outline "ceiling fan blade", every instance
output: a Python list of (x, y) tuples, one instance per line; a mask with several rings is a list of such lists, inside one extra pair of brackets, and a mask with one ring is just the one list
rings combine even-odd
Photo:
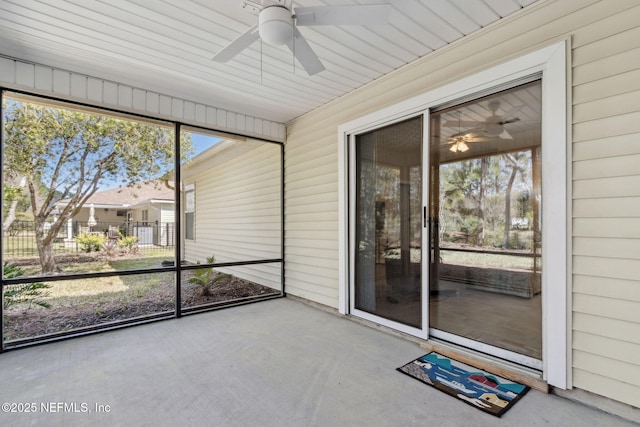
[(350, 5), (328, 6), (304, 7), (298, 7), (294, 8), (294, 12), (296, 19), (296, 25), (301, 26), (324, 25), (379, 25), (388, 23), (392, 8), (390, 4), (375, 4), (373, 5)]
[(475, 127), (479, 126), (483, 124), (482, 122), (474, 121), (466, 121), (450, 120), (443, 123), (442, 126), (447, 127), (460, 127), (462, 128)]
[(500, 139), (512, 140), (513, 138), (513, 136), (508, 132), (507, 132), (504, 128), (502, 132), (499, 136)]
[(513, 118), (499, 121), (498, 124), (502, 125), (512, 123), (519, 121), (520, 121), (520, 118), (516, 117)]
[(326, 69), (325, 68), (309, 44), (296, 27), (294, 27), (294, 32), (293, 43), (291, 42), (287, 43), (287, 45), (294, 55), (298, 60), (305, 70), (310, 76), (322, 71)]
[(227, 62), (254, 42), (259, 39), (258, 24), (250, 28), (213, 56), (212, 60), (219, 62)]

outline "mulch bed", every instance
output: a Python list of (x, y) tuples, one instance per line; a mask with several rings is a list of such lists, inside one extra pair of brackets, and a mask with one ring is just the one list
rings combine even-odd
[[(116, 298), (103, 299), (98, 302), (98, 295), (94, 300), (85, 296), (78, 299), (78, 303), (64, 305), (56, 304), (49, 309), (38, 307), (12, 307), (4, 311), (4, 342), (57, 333), (140, 317), (174, 312), (175, 308), (175, 288), (173, 282), (162, 284), (146, 294), (137, 298), (120, 299)], [(187, 282), (191, 272), (183, 272), (182, 289), (182, 308), (186, 309), (207, 306), (223, 305), (235, 301), (280, 294), (277, 290), (235, 277), (219, 280), (210, 288), (210, 295), (203, 297), (201, 288)]]

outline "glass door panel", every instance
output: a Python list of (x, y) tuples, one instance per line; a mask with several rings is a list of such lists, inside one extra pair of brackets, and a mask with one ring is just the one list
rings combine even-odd
[(355, 161), (354, 266), (354, 308), (399, 323), (418, 328), (422, 327), (422, 304), (421, 299), (422, 277), (422, 150), (423, 120), (421, 116), (359, 135), (355, 139)]
[(542, 200), (541, 177), (541, 82), (536, 81), (430, 114), (430, 208), (431, 234), (429, 325), (435, 337), (442, 333), (512, 352), (537, 360), (542, 358), (541, 260), (541, 206)]

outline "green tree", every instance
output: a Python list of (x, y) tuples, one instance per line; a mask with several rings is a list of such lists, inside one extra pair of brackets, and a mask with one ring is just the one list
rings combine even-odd
[[(174, 137), (172, 128), (84, 111), (67, 109), (46, 105), (12, 100), (5, 103), (4, 152), (4, 169), (16, 176), (24, 177), (26, 181), (26, 190), (34, 220), (36, 240), (42, 273), (60, 272), (53, 255), (52, 247), (54, 239), (68, 219), (77, 214), (89, 197), (95, 193), (105, 182), (134, 185), (166, 174), (173, 166)], [(62, 199), (67, 202), (57, 215), (49, 227), (45, 227), (45, 222), (50, 219), (57, 202)], [(186, 139), (183, 145), (186, 150), (190, 150), (190, 140)]]
[(3, 179), (3, 191), (5, 204), (3, 204), (3, 217), (4, 219), (2, 229), (4, 233), (8, 232), (17, 217), (16, 213), (20, 204), (25, 202), (26, 197), (25, 196), (23, 190), (26, 185), (26, 180), (23, 176), (13, 185), (9, 183), (13, 177), (11, 177), (7, 173)]
[(483, 187), (482, 176), (483, 171), (481, 159), (472, 159), (441, 165), (440, 172), (441, 210), (445, 209), (445, 216), (451, 223), (451, 231), (458, 230), (464, 233), (466, 242), (476, 242), (480, 231), (478, 219)]
[(531, 157), (530, 152), (526, 152), (518, 152), (503, 154), (502, 156), (506, 164), (505, 167), (510, 167), (510, 171), (505, 193), (504, 218), (503, 247), (508, 249), (510, 246), (509, 234), (511, 227), (511, 195), (516, 178), (517, 175), (520, 174), (522, 181), (526, 182), (526, 172), (530, 167)]

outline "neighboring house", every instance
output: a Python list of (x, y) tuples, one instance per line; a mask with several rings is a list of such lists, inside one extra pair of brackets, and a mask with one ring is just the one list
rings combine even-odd
[[(70, 219), (66, 228), (62, 233), (67, 239), (71, 239), (81, 231), (101, 232), (105, 233), (110, 230), (117, 230), (128, 235), (138, 236), (140, 244), (173, 245), (174, 241), (175, 208), (173, 183), (158, 180), (141, 183), (131, 186), (125, 186), (97, 192), (91, 196), (76, 215)], [(66, 206), (66, 201), (62, 200), (56, 204), (60, 207)], [(95, 225), (91, 225), (90, 219), (92, 209)]]
[[(28, 55), (14, 60), (0, 57), (0, 82), (6, 87), (238, 134), (284, 142), (284, 264), (286, 293), (344, 314), (369, 320), (428, 342), (443, 341), (484, 353), (512, 368), (514, 362), (538, 370), (546, 383), (579, 399), (603, 398), (640, 408), (640, 28), (640, 6), (637, 0), (539, 0), (529, 7), (451, 43), (434, 52), (283, 124), (248, 116), (249, 111), (234, 113), (212, 105), (174, 96), (179, 90), (167, 89), (165, 96), (143, 86), (144, 77), (132, 75), (129, 81), (115, 82), (107, 70), (99, 76), (84, 76), (82, 65), (51, 59), (51, 65), (34, 65)], [(378, 298), (375, 288), (358, 289), (359, 278), (371, 279), (373, 251), (366, 252), (354, 236), (359, 232), (372, 243), (376, 227), (357, 229), (360, 219), (374, 217), (374, 199), (358, 205), (354, 191), (367, 186), (367, 170), (356, 176), (357, 160), (366, 166), (375, 164), (376, 156), (359, 148), (368, 138), (397, 124), (407, 125), (397, 142), (402, 185), (412, 180), (411, 170), (422, 166), (422, 190), (439, 183), (438, 168), (453, 158), (448, 149), (434, 157), (427, 149), (410, 152), (409, 141), (427, 147), (440, 123), (452, 122), (450, 107), (487, 112), (481, 99), (537, 81), (540, 87), (504, 94), (525, 105), (512, 136), (531, 151), (533, 184), (542, 191), (535, 213), (542, 224), (542, 283), (535, 315), (522, 330), (508, 320), (495, 323), (518, 335), (530, 334), (537, 345), (530, 353), (497, 351), (496, 338), (468, 338), (487, 323), (470, 315), (464, 331), (453, 328), (436, 314), (469, 315), (456, 293), (447, 294), (428, 287), (439, 260), (431, 255), (428, 222), (439, 217), (426, 209), (439, 202), (423, 191), (419, 216), (412, 223), (425, 224), (417, 241), (423, 246), (419, 300)], [(254, 171), (234, 169), (234, 157), (211, 167), (195, 163), (185, 168), (183, 190), (194, 202), (193, 211), (185, 211), (185, 259), (202, 260), (213, 254), (220, 260), (276, 256), (277, 211), (265, 219), (274, 223), (274, 235), (252, 234), (255, 217), (237, 215), (255, 204), (267, 183), (246, 180)], [(166, 206), (147, 196), (132, 202), (94, 202), (97, 217), (124, 220), (117, 211), (131, 212), (131, 221), (142, 221), (142, 206)], [(519, 318), (518, 302), (535, 300), (509, 299), (494, 291), (495, 301), (514, 301), (495, 308), (487, 304), (485, 313), (511, 313), (513, 319)], [(411, 253), (417, 239), (411, 227), (399, 228), (399, 253)], [(238, 185), (224, 188), (225, 180), (243, 184), (248, 198), (222, 191), (237, 191)], [(246, 240), (220, 237), (237, 225)], [(261, 148), (244, 152), (244, 159), (265, 159)], [(416, 315), (410, 319), (398, 318), (390, 303)], [(280, 204), (268, 190), (264, 210)], [(540, 127), (524, 127), (527, 116)], [(364, 206), (369, 210), (359, 218), (355, 213)], [(83, 212), (81, 221), (88, 220), (88, 205)], [(442, 310), (444, 304), (454, 304), (454, 310)]]

